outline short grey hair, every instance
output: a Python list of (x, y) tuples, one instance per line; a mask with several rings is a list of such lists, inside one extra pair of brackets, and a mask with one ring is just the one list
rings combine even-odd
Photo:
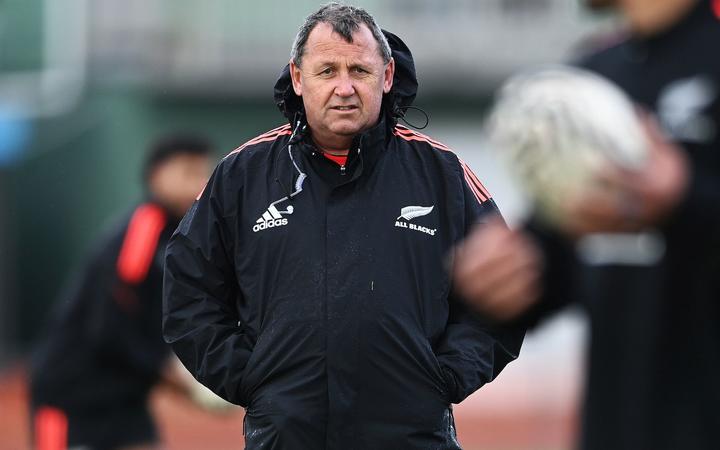
[(386, 38), (372, 16), (364, 9), (335, 2), (331, 2), (323, 6), (318, 10), (307, 17), (297, 34), (291, 50), (291, 58), (298, 67), (300, 67), (308, 38), (312, 30), (320, 23), (326, 23), (332, 26), (334, 32), (339, 34), (349, 43), (353, 42), (353, 35), (363, 23), (369, 28), (378, 45), (383, 62), (387, 64), (391, 58), (391, 49)]

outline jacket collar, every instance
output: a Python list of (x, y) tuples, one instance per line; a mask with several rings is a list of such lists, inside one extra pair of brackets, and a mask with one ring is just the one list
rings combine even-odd
[[(345, 165), (349, 174), (348, 181), (354, 180), (363, 173), (372, 170), (382, 153), (387, 147), (389, 138), (391, 134), (391, 130), (388, 125), (389, 120), (386, 116), (381, 114), (380, 119), (377, 124), (354, 137), (349, 151), (347, 161)], [(303, 153), (309, 156), (310, 153), (318, 151), (308, 132), (303, 136), (302, 143), (299, 147)]]

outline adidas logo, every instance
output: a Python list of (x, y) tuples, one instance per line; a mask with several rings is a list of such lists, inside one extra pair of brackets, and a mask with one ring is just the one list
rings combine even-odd
[(253, 232), (261, 231), (270, 228), (284, 226), (288, 224), (288, 219), (282, 217), (283, 214), (288, 215), (292, 214), (294, 210), (293, 206), (289, 205), (285, 211), (279, 211), (275, 206), (275, 204), (271, 204), (268, 208), (256, 222), (258, 222), (253, 227)]

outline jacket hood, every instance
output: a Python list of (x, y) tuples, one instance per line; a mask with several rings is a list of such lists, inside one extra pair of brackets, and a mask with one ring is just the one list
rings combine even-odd
[[(382, 30), (389, 43), (395, 63), (395, 71), (391, 91), (383, 97), (383, 112), (389, 115), (394, 123), (403, 113), (402, 108), (410, 106), (416, 97), (418, 85), (413, 58), (409, 49), (399, 37), (388, 31)], [(277, 106), (285, 117), (292, 123), (296, 115), (304, 112), (302, 100), (293, 90), (288, 63), (283, 69), (274, 87), (274, 99)]]

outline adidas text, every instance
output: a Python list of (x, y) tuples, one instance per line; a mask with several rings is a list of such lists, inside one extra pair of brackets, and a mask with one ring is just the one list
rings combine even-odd
[(253, 226), (253, 231), (256, 232), (270, 228), (276, 227), (283, 226), (288, 224), (288, 219), (284, 218), (280, 219), (276, 219), (263, 222), (257, 224)]

